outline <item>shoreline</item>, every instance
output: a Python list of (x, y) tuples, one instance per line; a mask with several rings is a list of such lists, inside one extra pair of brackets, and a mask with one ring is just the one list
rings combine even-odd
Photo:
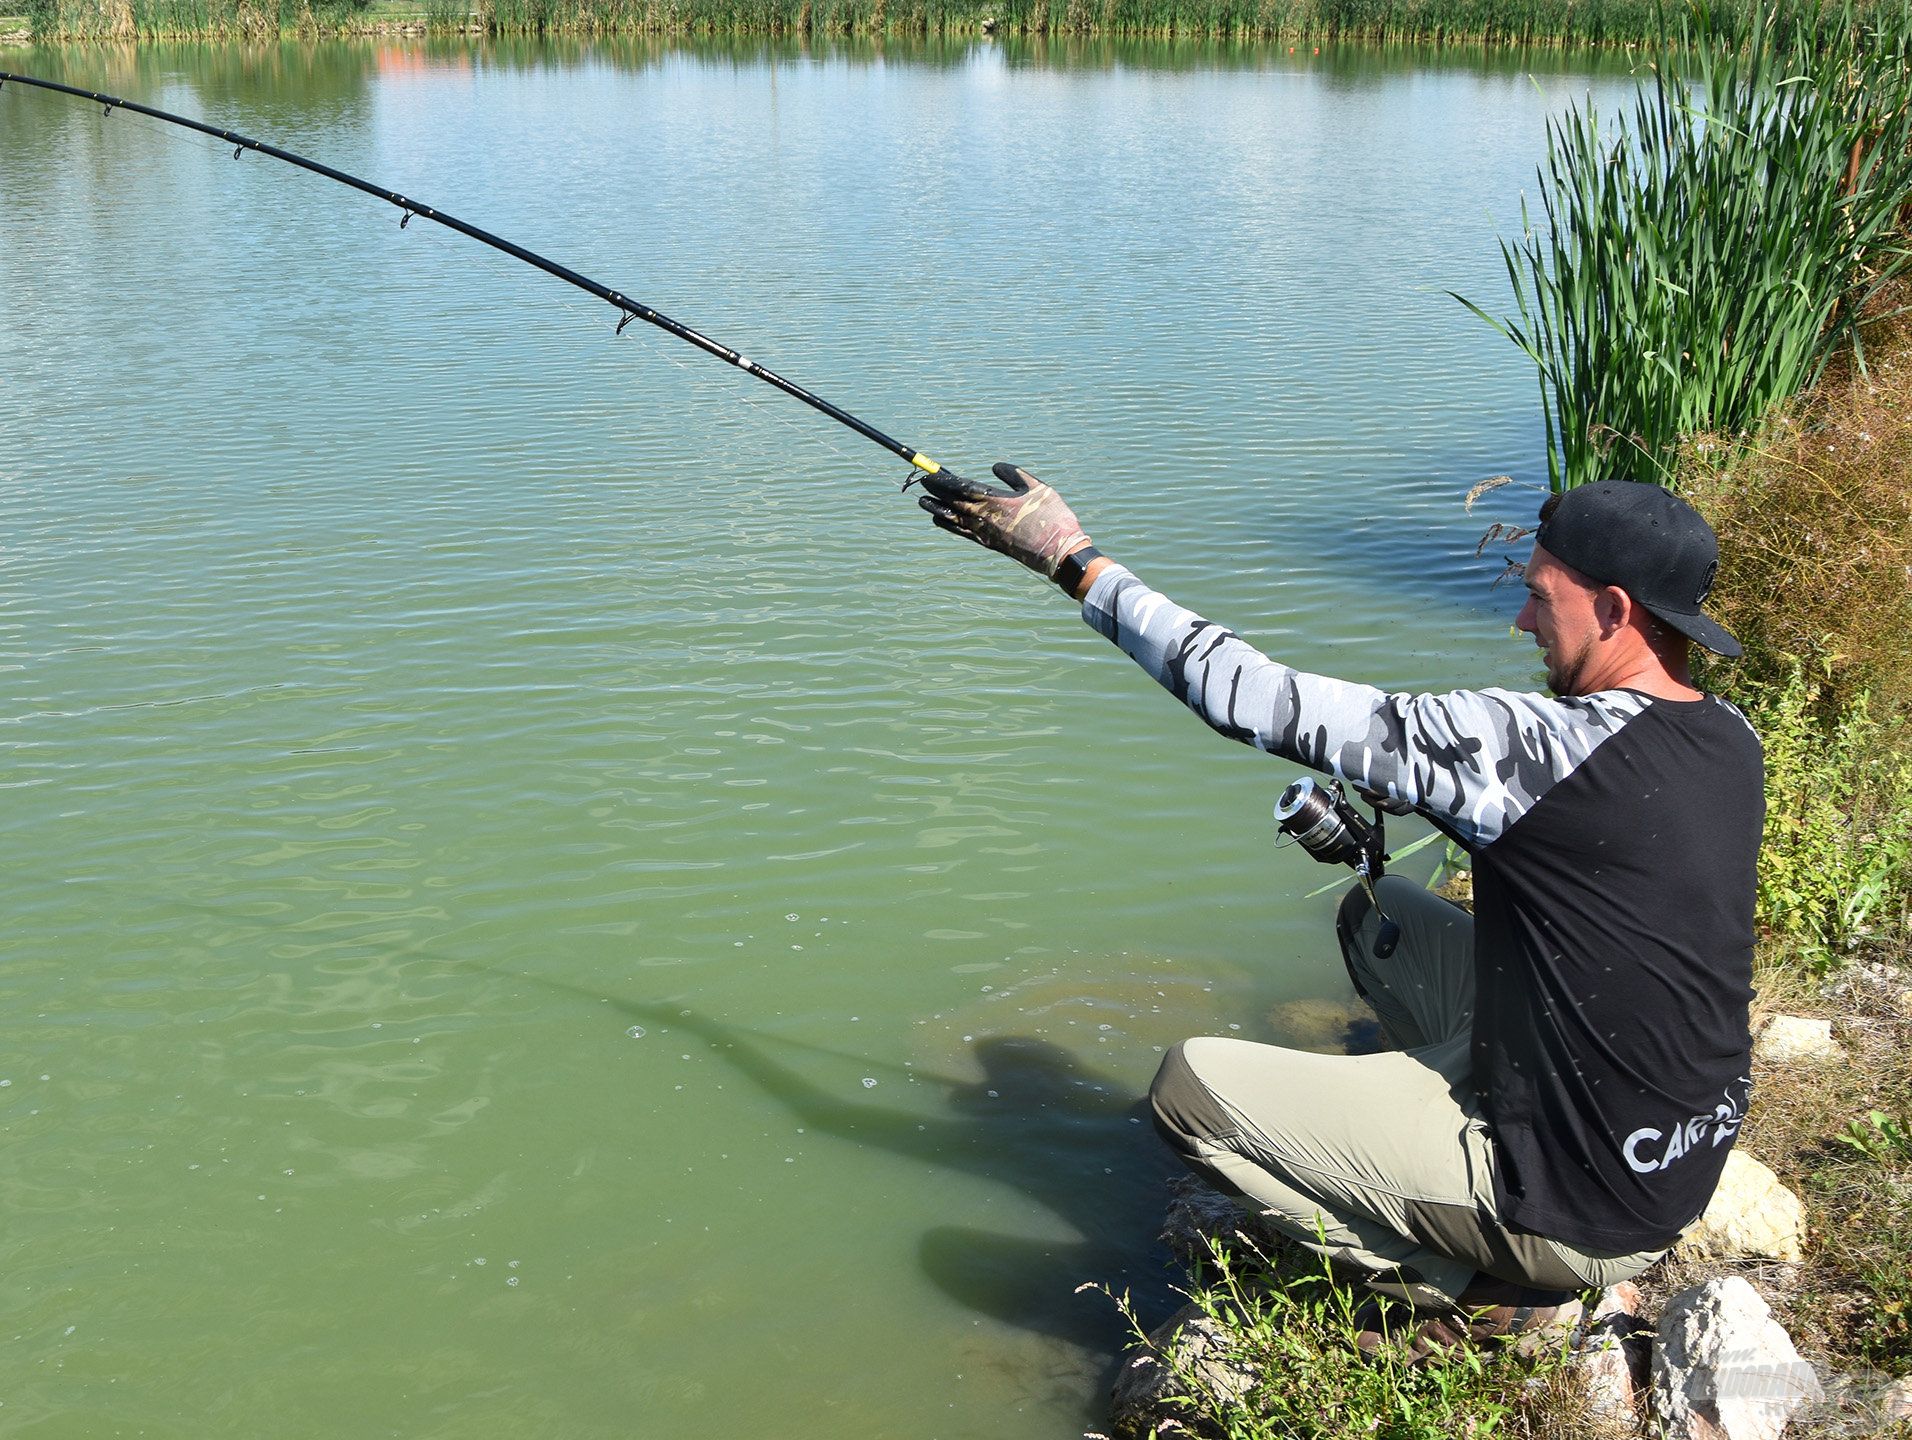
[(748, 18), (714, 0), (646, 0), (638, 9), (610, 0), (601, 8), (513, 5), (506, 14), (494, 2), (468, 12), (462, 24), (425, 9), (319, 25), (308, 8), (292, 23), (264, 23), (255, 12), (235, 11), (230, 20), (177, 30), (139, 27), (129, 6), (111, 28), (34, 33), (27, 16), (0, 16), (0, 46), (304, 41), (375, 39), (644, 36), (666, 38), (822, 40), (1011, 39), (1029, 41), (1116, 41), (1213, 44), (1280, 54), (1319, 53), (1322, 46), (1531, 51), (1619, 55), (1643, 49), (1644, 38), (1632, 34), (1602, 38), (1568, 33), (1456, 28), (1438, 23), (1399, 27), (1274, 22), (1264, 26), (1147, 23), (1118, 16), (1113, 4), (1103, 10), (1109, 24), (1090, 18), (1073, 6), (1055, 18), (1042, 3), (1024, 15), (931, 13), (924, 2), (890, 10), (885, 0), (848, 0), (820, 16), (810, 0), (793, 1), (787, 13), (772, 13), (770, 4)]

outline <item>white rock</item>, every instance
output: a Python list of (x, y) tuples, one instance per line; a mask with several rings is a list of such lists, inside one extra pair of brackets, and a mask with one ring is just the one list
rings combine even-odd
[(1605, 1289), (1589, 1315), (1589, 1324), (1596, 1327), (1605, 1322), (1615, 1321), (1622, 1317), (1637, 1320), (1643, 1308), (1643, 1296), (1638, 1286), (1633, 1281), (1621, 1281)]
[(1590, 1410), (1597, 1416), (1630, 1422), (1637, 1416), (1637, 1391), (1633, 1360), (1628, 1351), (1628, 1341), (1608, 1335), (1596, 1337), (1572, 1356), (1569, 1365), (1584, 1389)]
[(1770, 1168), (1737, 1148), (1728, 1157), (1719, 1185), (1699, 1220), (1682, 1237), (1677, 1248), (1688, 1258), (1766, 1258), (1798, 1263), (1803, 1257), (1804, 1210), (1798, 1197), (1784, 1186)]
[(1845, 1051), (1832, 1037), (1830, 1020), (1787, 1015), (1775, 1015), (1763, 1026), (1754, 1047), (1754, 1058), (1773, 1063), (1827, 1063), (1845, 1058)]
[(1900, 1379), (1883, 1388), (1875, 1397), (1882, 1420), (1890, 1425), (1912, 1419), (1912, 1379)]
[(1653, 1362), (1653, 1403), (1668, 1440), (1777, 1440), (1796, 1409), (1823, 1400), (1824, 1390), (1811, 1366), (1800, 1355), (1761, 1297), (1744, 1278), (1731, 1276), (1706, 1282), (1671, 1299), (1663, 1310)]
[(1637, 1417), (1638, 1398), (1648, 1383), (1652, 1328), (1638, 1317), (1643, 1303), (1639, 1288), (1628, 1280), (1607, 1288), (1590, 1312), (1570, 1364), (1584, 1388), (1591, 1410), (1598, 1416), (1631, 1425)]

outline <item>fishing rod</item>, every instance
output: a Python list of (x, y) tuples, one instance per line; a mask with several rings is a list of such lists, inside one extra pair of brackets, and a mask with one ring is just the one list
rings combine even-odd
[(532, 266), (616, 307), (621, 314), (613, 334), (620, 334), (632, 320), (642, 320), (771, 385), (890, 451), (926, 476), (942, 473), (944, 468), (929, 457), (781, 375), (692, 328), (582, 274), (504, 238), (417, 201), (311, 159), (238, 133), (125, 99), (19, 73), (0, 71), (0, 88), (11, 82), (100, 103), (106, 117), (119, 108), (215, 138), (233, 146), (235, 161), (247, 150), (273, 158), (362, 192), (397, 207), (402, 213), (401, 230), (415, 217), (430, 220)]

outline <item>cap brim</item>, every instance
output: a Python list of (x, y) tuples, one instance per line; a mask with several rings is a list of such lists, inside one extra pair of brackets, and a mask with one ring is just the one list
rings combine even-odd
[(1702, 612), (1683, 614), (1665, 612), (1648, 607), (1655, 616), (1707, 650), (1724, 658), (1736, 658), (1742, 654), (1742, 646), (1724, 627)]

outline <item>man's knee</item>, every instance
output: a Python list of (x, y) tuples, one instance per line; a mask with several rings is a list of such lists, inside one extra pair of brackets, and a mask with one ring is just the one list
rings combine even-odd
[(1209, 1141), (1236, 1128), (1231, 1117), (1188, 1062), (1185, 1041), (1169, 1049), (1152, 1084), (1149, 1097), (1154, 1126), (1168, 1145), (1186, 1158), (1195, 1156), (1199, 1142)]
[(1368, 999), (1369, 991), (1364, 981), (1368, 952), (1360, 934), (1362, 927), (1375, 908), (1365, 886), (1357, 882), (1346, 891), (1337, 910), (1335, 926), (1337, 938), (1348, 974), (1357, 994)]
[(1187, 1060), (1184, 1042), (1171, 1048), (1158, 1070), (1149, 1095), (1150, 1109), (1155, 1128), (1165, 1143), (1190, 1170), (1224, 1194), (1242, 1198), (1244, 1192), (1212, 1161), (1219, 1139), (1236, 1129), (1234, 1121)]

